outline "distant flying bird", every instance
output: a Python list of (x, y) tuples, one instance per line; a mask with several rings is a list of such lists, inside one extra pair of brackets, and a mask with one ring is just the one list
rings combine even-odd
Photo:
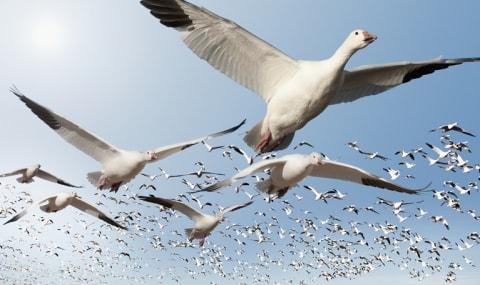
[(352, 141), (354, 142), (348, 142), (347, 145), (349, 148), (352, 148), (361, 153), (362, 151), (361, 149), (358, 145), (357, 141)]
[(439, 130), (443, 132), (444, 133), (451, 131), (456, 131), (470, 136), (475, 137), (475, 135), (458, 126), (458, 122), (455, 122), (451, 124), (442, 125), (434, 129), (430, 130), (430, 132), (435, 132), (433, 131)]
[(257, 151), (263, 153), (286, 148), (291, 142), (296, 131), (303, 127), (330, 105), (352, 101), (366, 96), (378, 94), (394, 87), (438, 70), (466, 62), (480, 61), (480, 58), (443, 59), (439, 57), (431, 60), (402, 62), (361, 66), (348, 71), (344, 69), (351, 56), (376, 40), (377, 36), (363, 30), (353, 30), (330, 58), (320, 61), (295, 60), (236, 24), (209, 11), (182, 0), (144, 0), (140, 2), (164, 25), (183, 32), (182, 38), (185, 43), (195, 54), (238, 83), (260, 95), (267, 104), (267, 110), (264, 118), (249, 131), (244, 138), (245, 142)]
[(150, 175), (145, 173), (141, 173), (141, 175), (142, 175), (149, 178), (151, 181), (155, 180), (157, 177), (162, 176), (162, 172), (161, 174)]
[(413, 153), (411, 152), (407, 152), (402, 149), (403, 150), (400, 150), (396, 152), (395, 151), (395, 155), (396, 155), (400, 154), (402, 158), (403, 157), (404, 158), (408, 156), (409, 157), (413, 160), (415, 159)]
[(305, 188), (313, 192), (315, 196), (314, 200), (321, 200), (327, 203), (327, 199), (342, 199), (342, 198), (337, 196), (337, 190), (332, 190), (324, 192), (320, 192), (320, 193), (313, 187), (308, 185), (304, 185), (304, 189)]
[(8, 173), (0, 174), (0, 177), (5, 177), (17, 175), (23, 175), (16, 180), (20, 183), (30, 183), (34, 181), (34, 177), (41, 178), (48, 181), (60, 184), (65, 186), (78, 188), (82, 188), (82, 186), (76, 186), (65, 181), (41, 169), (41, 164), (37, 164), (12, 171)]
[(400, 171), (395, 169), (393, 169), (389, 167), (385, 168), (382, 169), (387, 172), (391, 177), (391, 180), (393, 180), (397, 179), (400, 175)]
[(249, 165), (253, 163), (254, 156), (251, 156), (247, 154), (244, 150), (234, 145), (229, 145), (228, 148), (233, 150), (239, 154), (241, 154), (245, 159)]
[(225, 175), (225, 174), (214, 172), (205, 171), (205, 167), (203, 163), (199, 161), (200, 162), (196, 162), (195, 164), (200, 166), (200, 168), (198, 171), (181, 174), (175, 175), (169, 175), (169, 177), (179, 177), (193, 175), (197, 177), (198, 178), (202, 177), (205, 173), (205, 175), (211, 174), (209, 175)]
[(390, 206), (394, 208), (395, 209), (399, 209), (404, 205), (412, 204), (416, 203), (420, 203), (424, 201), (423, 200), (418, 202), (406, 202), (402, 200), (403, 201), (393, 201), (385, 199), (378, 197), (376, 198), (380, 199), (375, 203), (380, 204), (385, 204)]
[(250, 201), (242, 204), (236, 205), (226, 208), (217, 215), (211, 215), (205, 214), (179, 201), (157, 197), (150, 195), (152, 196), (139, 196), (140, 199), (149, 202), (158, 204), (181, 212), (187, 216), (195, 222), (194, 227), (185, 229), (189, 241), (191, 242), (195, 239), (200, 239), (199, 245), (203, 246), (206, 238), (216, 227), (220, 222), (224, 221), (224, 214), (246, 207), (254, 202)]
[(411, 168), (415, 166), (417, 164), (413, 163), (405, 162), (401, 162), (397, 164), (401, 165), (405, 165), (406, 168)]
[(445, 218), (442, 216), (436, 216), (432, 215), (429, 219), (436, 223), (437, 222), (441, 222), (448, 231), (449, 229), (449, 225)]
[(369, 173), (357, 167), (343, 163), (329, 160), (322, 160), (320, 154), (314, 152), (308, 155), (300, 154), (290, 154), (282, 157), (259, 161), (240, 171), (235, 175), (210, 186), (198, 191), (216, 191), (238, 180), (259, 172), (263, 172), (270, 168), (270, 177), (266, 180), (257, 182), (256, 186), (260, 190), (269, 194), (277, 194), (278, 197), (283, 197), (290, 188), (295, 186), (308, 176), (312, 176), (336, 179), (349, 181), (361, 184), (410, 194), (414, 194), (423, 189), (415, 190), (409, 189)]
[(42, 199), (31, 205), (15, 216), (3, 224), (17, 221), (27, 214), (31, 210), (41, 204), (48, 202), (40, 207), (41, 210), (47, 213), (54, 213), (63, 209), (70, 205), (84, 212), (102, 220), (105, 222), (122, 229), (127, 229), (116, 222), (109, 217), (94, 206), (84, 201), (78, 196), (76, 192), (62, 192)]
[(378, 158), (384, 160), (388, 160), (388, 158), (379, 154), (378, 152), (372, 152), (374, 153), (361, 151), (359, 152), (368, 156), (367, 157), (370, 159), (373, 159)]
[(100, 189), (106, 189), (110, 188), (110, 191), (117, 192), (120, 186), (137, 176), (143, 169), (147, 163), (155, 162), (207, 139), (218, 137), (232, 132), (236, 130), (245, 123), (245, 120), (238, 125), (227, 130), (199, 138), (166, 146), (159, 147), (153, 150), (142, 152), (130, 150), (125, 150), (118, 148), (59, 114), (39, 104), (20, 93), (17, 89), (12, 88), (11, 92), (15, 94), (23, 102), (45, 123), (66, 141), (93, 158), (103, 164), (104, 169), (100, 171), (88, 173), (87, 178), (93, 185)]
[(451, 152), (450, 150), (446, 151), (444, 151), (438, 147), (431, 144), (427, 142), (426, 145), (438, 154), (438, 156), (437, 160), (442, 159), (448, 156)]
[(308, 146), (312, 148), (314, 148), (314, 146), (306, 141), (304, 140), (302, 141), (293, 148), (295, 150), (299, 147), (303, 146), (304, 145)]
[(206, 141), (201, 141), (202, 144), (206, 147), (208, 152), (210, 152), (216, 149), (221, 149), (225, 147), (223, 145), (217, 146), (212, 146), (205, 142)]

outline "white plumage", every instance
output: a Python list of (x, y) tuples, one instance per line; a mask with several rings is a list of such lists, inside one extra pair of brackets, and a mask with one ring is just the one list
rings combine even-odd
[(284, 149), (290, 144), (296, 131), (318, 115), (329, 105), (345, 102), (350, 102), (363, 97), (381, 93), (389, 89), (440, 69), (470, 61), (479, 61), (480, 58), (443, 59), (439, 57), (434, 59), (421, 61), (407, 61), (383, 64), (365, 65), (347, 71), (343, 69), (353, 54), (376, 40), (376, 36), (362, 30), (353, 30), (330, 58), (318, 61), (295, 60), (233, 22), (204, 9), (182, 0), (144, 0), (140, 2), (163, 24), (183, 32), (182, 39), (195, 54), (238, 83), (260, 95), (268, 106), (264, 118), (249, 131), (244, 138), (247, 144), (259, 152)]
[(23, 168), (18, 169), (7, 173), (1, 174), (0, 177), (5, 177), (17, 175), (22, 175), (16, 179), (20, 183), (30, 183), (34, 181), (33, 177), (36, 177), (55, 183), (70, 187), (80, 188), (83, 186), (76, 186), (61, 179), (47, 172), (42, 169), (40, 164), (37, 164)]
[(46, 202), (48, 202), (40, 207), (41, 210), (47, 213), (56, 212), (62, 210), (70, 205), (84, 212), (102, 220), (112, 225), (122, 229), (126, 229), (126, 228), (117, 223), (112, 219), (98, 209), (94, 206), (82, 200), (78, 196), (76, 192), (63, 192), (50, 196), (46, 197), (38, 201), (15, 216), (3, 224), (17, 221), (27, 214), (31, 210), (36, 207)]
[(300, 154), (290, 154), (282, 157), (259, 161), (240, 171), (232, 177), (227, 178), (200, 191), (215, 191), (226, 186), (230, 185), (236, 181), (256, 173), (265, 171), (266, 169), (270, 169), (270, 177), (266, 180), (257, 182), (257, 188), (262, 191), (282, 197), (290, 188), (295, 186), (308, 176), (312, 176), (336, 179), (350, 181), (356, 183), (390, 190), (410, 194), (414, 194), (424, 189), (413, 190), (388, 181), (380, 177), (367, 172), (360, 168), (347, 164), (330, 160), (322, 160), (320, 154), (314, 152), (308, 155)]
[(158, 204), (181, 212), (187, 216), (195, 222), (194, 227), (185, 229), (187, 235), (190, 242), (194, 239), (200, 239), (199, 243), (200, 247), (204, 245), (205, 239), (216, 227), (218, 224), (224, 220), (224, 215), (229, 212), (237, 210), (245, 207), (253, 203), (253, 200), (242, 204), (236, 205), (223, 209), (219, 214), (215, 215), (211, 215), (205, 214), (179, 201), (152, 196), (139, 196), (140, 199), (149, 202)]
[(153, 162), (157, 161), (196, 144), (202, 141), (230, 133), (234, 131), (244, 124), (245, 120), (238, 125), (227, 130), (192, 140), (160, 147), (143, 152), (132, 150), (126, 150), (118, 148), (59, 114), (39, 104), (20, 93), (18, 90), (12, 88), (11, 91), (17, 96), (45, 123), (66, 141), (93, 158), (103, 164), (104, 169), (100, 171), (88, 173), (86, 178), (94, 185), (100, 189), (111, 189), (111, 191), (117, 192), (120, 186), (137, 176), (143, 169), (147, 163)]

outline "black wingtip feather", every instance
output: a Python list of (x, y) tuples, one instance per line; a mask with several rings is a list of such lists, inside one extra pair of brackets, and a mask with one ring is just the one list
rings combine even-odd
[(28, 108), (30, 108), (33, 113), (34, 113), (51, 128), (55, 130), (59, 130), (61, 126), (54, 116), (52, 114), (50, 110), (30, 99), (21, 93), (16, 87), (12, 87), (10, 90), (12, 93), (19, 97), (20, 100), (25, 103)]
[(460, 62), (457, 62), (453, 63), (442, 63), (430, 64), (422, 66), (419, 67), (405, 74), (403, 78), (402, 83), (406, 83), (414, 79), (420, 78), (424, 75), (430, 74), (436, 71), (436, 70), (445, 69), (449, 67), (449, 66), (461, 64)]
[(190, 18), (184, 11), (180, 5), (175, 1), (162, 1), (162, 4), (158, 1), (151, 1), (145, 0), (140, 2), (143, 6), (150, 10), (150, 13), (155, 17), (160, 20), (162, 24), (168, 27), (185, 29), (193, 24), (192, 20)]
[(174, 205), (172, 204), (174, 203), (168, 202), (168, 200), (153, 196), (154, 195), (149, 195), (151, 196), (138, 196), (139, 199), (152, 203), (159, 204), (166, 207), (170, 208)]

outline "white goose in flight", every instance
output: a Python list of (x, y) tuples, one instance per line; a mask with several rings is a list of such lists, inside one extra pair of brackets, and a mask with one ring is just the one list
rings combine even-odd
[(314, 152), (308, 155), (302, 154), (289, 154), (282, 157), (259, 161), (241, 170), (233, 176), (225, 179), (197, 192), (206, 191), (212, 192), (218, 190), (252, 174), (262, 172), (269, 169), (271, 175), (268, 179), (255, 183), (258, 189), (269, 194), (275, 194), (279, 197), (283, 197), (290, 188), (295, 186), (308, 176), (312, 176), (336, 179), (349, 181), (361, 184), (385, 189), (410, 194), (414, 194), (425, 189), (428, 185), (422, 189), (414, 190), (392, 183), (385, 179), (367, 172), (360, 168), (347, 164), (330, 160), (323, 160), (318, 153)]
[(213, 215), (205, 214), (179, 201), (157, 197), (151, 195), (149, 196), (137, 196), (142, 200), (149, 202), (158, 204), (181, 212), (195, 222), (194, 227), (185, 229), (189, 241), (191, 242), (195, 239), (200, 239), (199, 245), (203, 246), (206, 238), (216, 227), (220, 222), (224, 221), (224, 214), (246, 207), (254, 202), (250, 201), (242, 204), (232, 206), (224, 209), (218, 215)]
[(480, 61), (480, 58), (435, 59), (420, 61), (409, 61), (361, 66), (347, 71), (344, 68), (351, 56), (377, 39), (375, 35), (363, 30), (353, 30), (330, 58), (319, 61), (295, 60), (233, 22), (209, 11), (182, 0), (142, 0), (141, 4), (150, 10), (152, 15), (160, 20), (162, 24), (183, 32), (182, 39), (195, 54), (238, 83), (260, 95), (267, 104), (266, 116), (250, 130), (244, 137), (245, 142), (258, 152), (267, 152), (286, 148), (291, 142), (296, 131), (322, 112), (327, 106), (344, 102), (350, 102), (366, 96), (378, 94), (394, 87), (438, 70), (465, 62)]
[(142, 171), (146, 164), (157, 161), (196, 144), (204, 140), (224, 135), (234, 131), (244, 124), (245, 120), (238, 125), (227, 130), (199, 138), (166, 146), (159, 147), (155, 149), (142, 152), (134, 150), (126, 150), (118, 148), (59, 114), (39, 104), (25, 96), (16, 89), (10, 90), (35, 113), (38, 117), (66, 141), (93, 158), (103, 164), (104, 169), (100, 171), (88, 173), (87, 177), (90, 182), (99, 189), (110, 189), (112, 191), (117, 192), (120, 186), (126, 183), (135, 177)]
[(37, 164), (23, 168), (18, 169), (4, 174), (0, 174), (0, 177), (5, 177), (17, 175), (23, 175), (17, 178), (18, 183), (30, 183), (34, 181), (33, 177), (37, 177), (51, 182), (60, 184), (65, 186), (78, 188), (82, 188), (82, 186), (76, 186), (61, 179), (49, 173), (42, 169), (40, 164)]
[(84, 212), (102, 220), (112, 225), (122, 229), (127, 229), (122, 226), (109, 217), (94, 206), (84, 201), (78, 196), (76, 192), (63, 192), (50, 196), (46, 197), (42, 199), (31, 205), (27, 208), (4, 223), (4, 225), (9, 223), (14, 222), (20, 219), (24, 216), (31, 210), (41, 204), (48, 202), (40, 207), (41, 210), (47, 213), (56, 212), (62, 210), (70, 205)]

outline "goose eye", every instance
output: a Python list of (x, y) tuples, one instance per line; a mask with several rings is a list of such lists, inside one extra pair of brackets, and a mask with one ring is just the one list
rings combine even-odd
[(357, 32), (356, 30), (355, 35), (358, 35), (358, 31)]

